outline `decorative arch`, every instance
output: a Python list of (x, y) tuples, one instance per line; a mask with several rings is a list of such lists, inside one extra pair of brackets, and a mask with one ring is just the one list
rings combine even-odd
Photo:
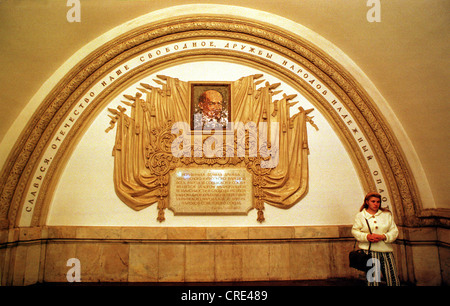
[[(217, 14), (198, 13), (161, 19), (130, 30), (105, 43), (75, 64), (43, 100), (23, 131), (5, 165), (0, 183), (0, 220), (2, 227), (44, 226), (53, 184), (58, 180), (58, 173), (71, 151), (71, 147), (83, 133), (110, 95), (151, 70), (178, 62), (208, 58), (247, 63), (275, 74), (305, 94), (326, 116), (335, 128), (348, 150), (366, 190), (382, 189), (395, 213), (399, 225), (410, 226), (434, 225), (442, 221), (422, 214), (418, 191), (401, 147), (392, 132), (389, 124), (377, 108), (376, 103), (357, 80), (328, 54), (312, 44), (304, 37), (266, 22), (241, 17)], [(73, 123), (67, 131), (62, 129), (68, 120)], [(31, 212), (29, 217), (24, 221), (24, 212), (28, 212), (27, 204)], [(199, 45), (183, 48), (195, 40)], [(376, 170), (369, 164), (376, 160)], [(46, 158), (52, 150), (51, 158)], [(233, 45), (224, 45), (227, 41)]]

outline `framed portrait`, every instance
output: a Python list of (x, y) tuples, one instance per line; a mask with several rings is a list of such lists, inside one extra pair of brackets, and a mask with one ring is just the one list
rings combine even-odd
[(191, 131), (202, 130), (221, 129), (223, 130), (227, 128), (227, 123), (231, 121), (231, 82), (190, 82), (191, 123)]

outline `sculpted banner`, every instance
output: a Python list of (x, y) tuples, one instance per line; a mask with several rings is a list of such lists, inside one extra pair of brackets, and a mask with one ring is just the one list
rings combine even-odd
[[(29, 226), (40, 223), (40, 208), (45, 207), (46, 199), (52, 194), (47, 191), (63, 157), (70, 142), (93, 108), (102, 100), (105, 94), (139, 71), (162, 60), (167, 55), (166, 61), (170, 61), (171, 57), (198, 52), (205, 54), (223, 52), (228, 55), (246, 58), (250, 55), (254, 61), (262, 61), (284, 74), (288, 74), (300, 81), (306, 90), (316, 96), (324, 99), (322, 102), (341, 132), (353, 145), (352, 149), (356, 155), (358, 162), (364, 170), (363, 180), (371, 189), (376, 188), (383, 197), (383, 202), (391, 203), (389, 181), (382, 170), (385, 163), (378, 158), (376, 146), (371, 141), (370, 134), (365, 133), (366, 126), (360, 124), (357, 108), (353, 108), (325, 82), (315, 73), (301, 62), (274, 50), (261, 47), (265, 43), (257, 45), (244, 41), (220, 38), (209, 39), (201, 37), (157, 45), (153, 48), (137, 53), (125, 61), (120, 60), (117, 65), (102, 74), (102, 70), (95, 70), (98, 78), (79, 95), (76, 102), (71, 103), (70, 110), (65, 113), (62, 118), (56, 117), (55, 129), (48, 132), (48, 139), (34, 163), (29, 165), (27, 178), (29, 182), (16, 192), (8, 191), (10, 195), (15, 194), (16, 209), (12, 214), (18, 213), (19, 202), (22, 203), (19, 226)], [(186, 107), (181, 111), (186, 112), (185, 118), (176, 126), (181, 127), (183, 122), (189, 126), (192, 122), (195, 108), (188, 100), (193, 98), (189, 95), (190, 85), (203, 82), (183, 82), (179, 81), (178, 90), (183, 90), (179, 97), (183, 97)], [(255, 127), (243, 119), (239, 122), (234, 118), (228, 117), (228, 121), (239, 131), (239, 125), (245, 123), (244, 127), (254, 131)], [(141, 101), (146, 101), (145, 91), (150, 91), (151, 87), (143, 83), (139, 93)], [(124, 105), (123, 110), (131, 120), (133, 108)], [(214, 134), (214, 130), (203, 129), (199, 134)], [(159, 115), (151, 124), (161, 126)], [(126, 104), (134, 103), (135, 93), (131, 99), (127, 99)], [(156, 84), (164, 86), (164, 79), (158, 79)], [(168, 83), (169, 93), (174, 87)], [(230, 93), (235, 82), (230, 82)], [(5, 214), (8, 209), (3, 206), (2, 210)], [(163, 93), (163, 87), (159, 87), (161, 94), (167, 95)], [(235, 108), (235, 100), (229, 106)], [(375, 118), (372, 117), (367, 120), (372, 123)], [(270, 125), (266, 121), (266, 126), (270, 131)], [(388, 144), (388, 141), (381, 141), (382, 144)], [(264, 120), (260, 126), (264, 128)], [(3, 203), (10, 197), (5, 197)], [(282, 125), (277, 123), (280, 130)], [(339, 78), (340, 82), (346, 78)], [(191, 114), (187, 112), (191, 107)], [(204, 150), (197, 150), (198, 154)], [(225, 85), (222, 81), (219, 86)], [(381, 132), (382, 128), (375, 131)], [(214, 142), (208, 141), (207, 145)], [(242, 146), (237, 148), (242, 151)], [(234, 93), (230, 96), (234, 98)], [(190, 143), (194, 142), (193, 138)]]
[[(127, 115), (127, 108), (120, 106), (116, 109), (110, 109), (112, 121), (107, 131), (116, 128), (116, 138), (113, 154), (115, 159), (114, 170), (114, 182), (117, 195), (131, 208), (140, 210), (158, 202), (158, 221), (164, 221), (164, 209), (169, 208), (181, 214), (245, 214), (252, 208), (258, 209), (258, 221), (264, 221), (264, 203), (285, 209), (297, 203), (308, 191), (308, 147), (306, 126), (308, 122), (317, 128), (309, 114), (314, 109), (304, 110), (300, 105), (298, 113), (290, 117), (290, 108), (298, 102), (291, 102), (297, 96), (283, 94), (280, 100), (273, 101), (272, 97), (282, 93), (274, 90), (281, 84), (269, 84), (256, 88), (265, 80), (259, 80), (263, 75), (251, 75), (232, 82), (186, 82), (166, 76), (158, 76), (159, 80), (154, 80), (162, 87), (155, 87), (142, 83), (135, 96), (124, 95), (127, 100), (122, 102), (132, 111)], [(193, 197), (196, 189), (198, 193), (196, 202)], [(219, 176), (217, 170), (222, 170)]]

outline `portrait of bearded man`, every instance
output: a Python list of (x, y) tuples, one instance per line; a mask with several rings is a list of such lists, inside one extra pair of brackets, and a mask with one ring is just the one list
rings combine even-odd
[(198, 111), (194, 115), (194, 129), (222, 129), (226, 127), (228, 120), (228, 114), (227, 109), (224, 109), (224, 99), (222, 94), (216, 90), (210, 89), (205, 91), (199, 96), (198, 101)]

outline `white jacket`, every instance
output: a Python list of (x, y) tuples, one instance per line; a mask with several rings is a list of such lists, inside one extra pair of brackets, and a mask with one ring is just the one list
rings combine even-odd
[(366, 250), (369, 248), (369, 243), (366, 236), (370, 233), (365, 219), (368, 220), (372, 233), (377, 234), (383, 234), (386, 236), (386, 240), (377, 242), (371, 244), (371, 251), (384, 252), (392, 252), (393, 250), (391, 243), (395, 241), (398, 236), (398, 229), (390, 212), (384, 212), (379, 210), (373, 215), (370, 214), (364, 209), (356, 215), (352, 230), (352, 234), (359, 243), (359, 248)]

